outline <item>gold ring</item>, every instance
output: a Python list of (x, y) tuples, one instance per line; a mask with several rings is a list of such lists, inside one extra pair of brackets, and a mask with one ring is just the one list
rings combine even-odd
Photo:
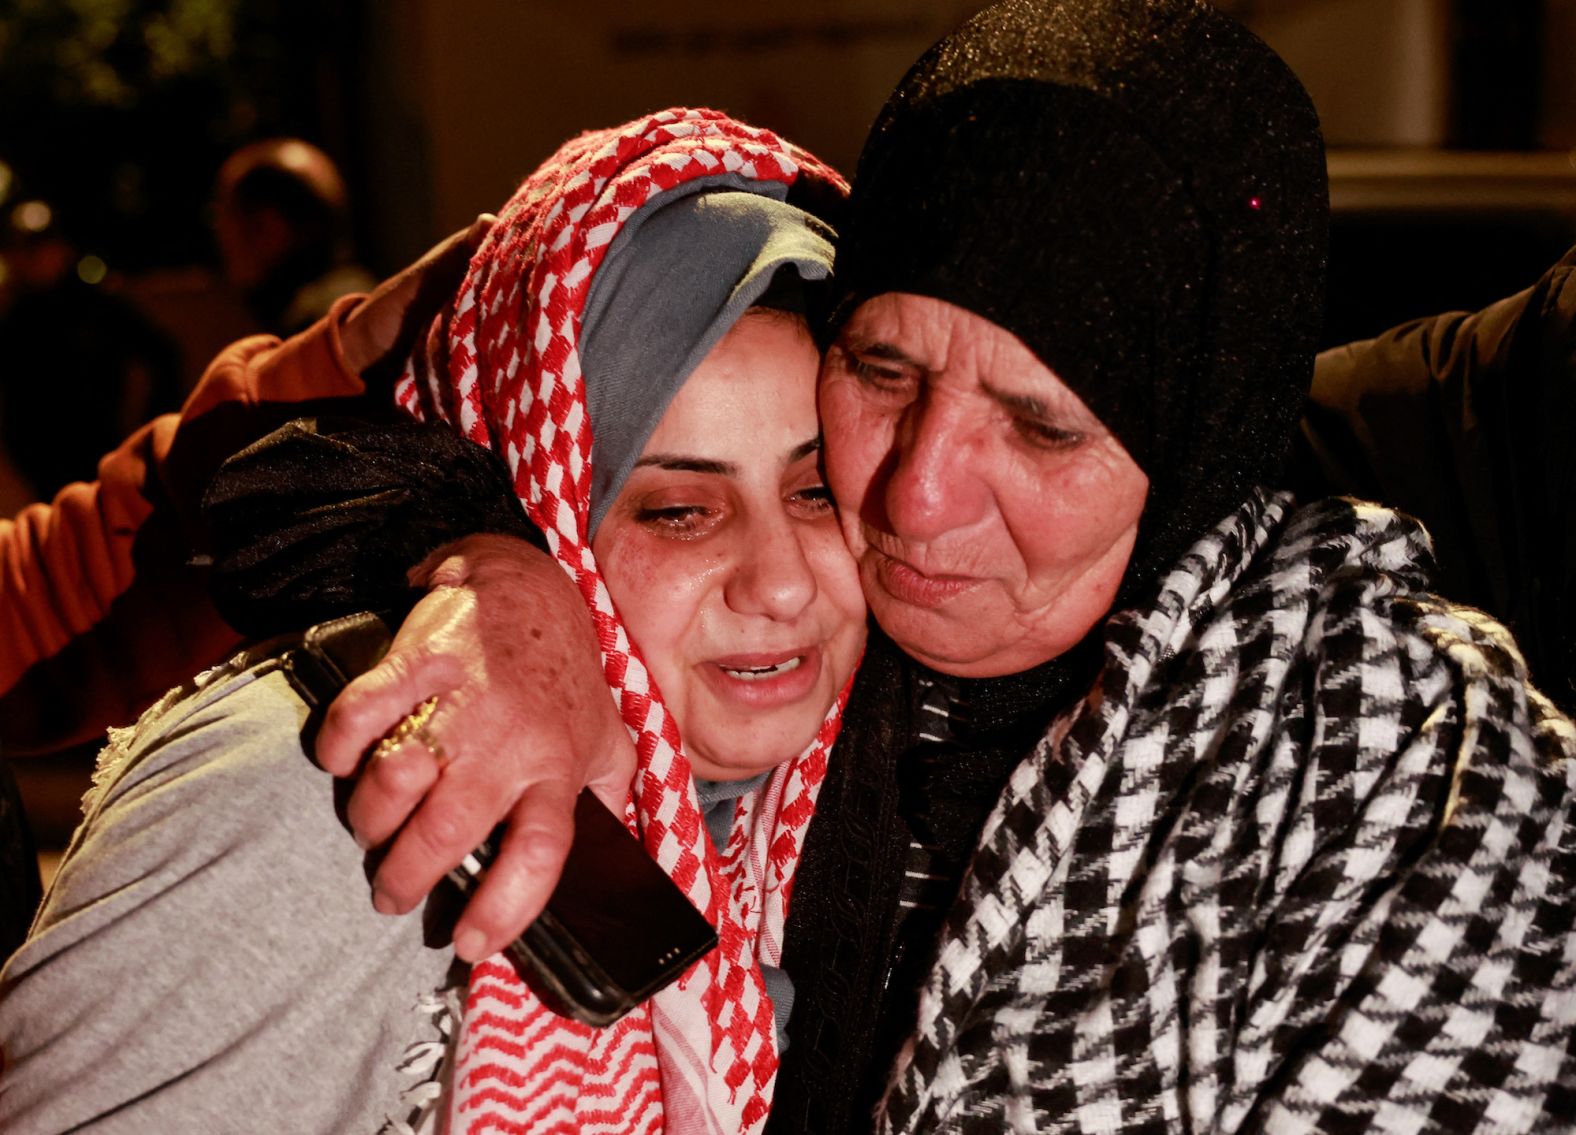
[(436, 710), (439, 698), (435, 695), (420, 703), (391, 728), (378, 742), (372, 751), (372, 759), (389, 758), (407, 741), (413, 738), (417, 739), (429, 750), (441, 769), (447, 762), (446, 754), (427, 728)]

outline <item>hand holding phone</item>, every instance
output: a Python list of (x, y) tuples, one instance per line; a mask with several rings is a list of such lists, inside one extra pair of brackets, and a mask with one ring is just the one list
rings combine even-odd
[[(576, 801), (574, 838), (562, 874), (542, 914), (505, 950), (527, 982), (553, 1010), (593, 1026), (609, 1025), (682, 974), (717, 943), (716, 932), (617, 817), (587, 788)], [(321, 712), (350, 680), (379, 662), (393, 638), (385, 622), (369, 612), (316, 625), (282, 658), (291, 683), (312, 708)], [(470, 894), (495, 856), (498, 831), (448, 875), (461, 892)]]

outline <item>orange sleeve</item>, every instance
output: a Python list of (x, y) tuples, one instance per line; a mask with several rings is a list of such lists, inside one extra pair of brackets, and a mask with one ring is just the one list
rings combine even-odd
[(0, 524), (0, 740), (7, 754), (57, 747), (95, 735), (108, 725), (125, 723), (171, 686), (219, 658), (239, 641), (208, 603), (203, 572), (189, 561), (202, 540), (197, 506), (209, 478), (226, 457), (290, 419), (308, 413), (366, 410), (355, 401), (366, 392), (361, 379), (345, 367), (338, 334), (343, 316), (361, 297), (345, 297), (314, 327), (285, 342), (261, 335), (231, 345), (211, 364), (179, 415), (165, 415), (142, 427), (99, 463), (98, 481), (68, 485), (52, 502), (36, 504)]

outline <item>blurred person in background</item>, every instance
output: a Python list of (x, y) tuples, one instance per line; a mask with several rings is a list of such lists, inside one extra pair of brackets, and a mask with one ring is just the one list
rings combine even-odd
[(291, 418), (359, 406), (363, 417), (391, 404), (391, 383), (420, 326), (451, 293), (491, 218), (482, 218), (467, 231), (454, 234), (368, 295), (345, 300), (321, 323), (317, 336), (288, 343), (253, 335), (216, 360), (180, 414), (163, 414), (142, 426), (100, 459), (96, 479), (71, 483), (50, 501), (31, 504), (13, 518), (0, 517), (0, 960), (23, 940), (41, 895), (37, 858), (8, 761), (15, 757), (52, 752), (102, 736), (107, 727), (132, 721), (155, 697), (240, 644), (241, 635), (222, 621), (207, 597), (204, 569), (191, 558), (200, 543), (196, 499), (221, 461)]
[(275, 138), (246, 145), (227, 158), (217, 177), (213, 204), (214, 229), (226, 280), (242, 294), (253, 316), (265, 331), (285, 336), (302, 330), (324, 315), (340, 296), (370, 290), (376, 281), (351, 259), (348, 218), (348, 194), (340, 172), (324, 151), (299, 138)]
[(10, 210), (0, 237), (12, 299), (0, 318), (0, 436), (10, 463), (36, 499), (47, 499), (70, 482), (92, 479), (98, 460), (149, 418), (179, 405), (178, 355), (170, 341), (110, 286), (105, 262), (80, 250), (44, 201), (24, 201)]

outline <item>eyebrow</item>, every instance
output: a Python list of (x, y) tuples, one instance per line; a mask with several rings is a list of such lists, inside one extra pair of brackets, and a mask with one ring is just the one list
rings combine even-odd
[(926, 370), (930, 369), (925, 364), (909, 355), (898, 347), (886, 341), (876, 340), (849, 339), (836, 344), (845, 350), (881, 359), (887, 361), (902, 363)]
[(980, 386), (991, 398), (1004, 408), (1014, 412), (1047, 420), (1055, 415), (1047, 402), (1036, 396), (1003, 390), (981, 379)]
[(819, 451), (822, 446), (822, 439), (819, 435), (795, 447), (789, 454), (787, 463), (791, 464)]
[(643, 455), (635, 464), (634, 468), (657, 467), (674, 472), (690, 472), (730, 476), (738, 475), (738, 467), (733, 463), (687, 456), (664, 454)]
[[(684, 455), (656, 453), (643, 456), (635, 464), (635, 468), (656, 467), (669, 471), (698, 473), (725, 476), (737, 476), (740, 468), (734, 463)], [(821, 450), (821, 438), (817, 436), (793, 448), (788, 455), (786, 464), (792, 464)]]
[[(1004, 390), (982, 379), (979, 384), (989, 397), (999, 405), (1012, 412), (1050, 421), (1056, 416), (1050, 404), (1037, 396)], [(928, 373), (929, 367), (894, 345), (884, 341), (849, 340), (838, 344), (845, 350), (911, 366)]]

